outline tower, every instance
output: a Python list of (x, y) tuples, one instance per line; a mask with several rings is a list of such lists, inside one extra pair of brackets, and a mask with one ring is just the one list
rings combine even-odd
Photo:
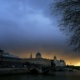
[(57, 60), (56, 56), (54, 56), (54, 60)]
[(32, 54), (31, 52), (30, 58), (32, 58)]

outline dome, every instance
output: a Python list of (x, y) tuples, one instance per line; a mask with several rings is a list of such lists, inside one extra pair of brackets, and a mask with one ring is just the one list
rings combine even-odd
[(39, 52), (36, 54), (36, 58), (41, 58), (41, 54)]
[(35, 55), (41, 55), (39, 52)]

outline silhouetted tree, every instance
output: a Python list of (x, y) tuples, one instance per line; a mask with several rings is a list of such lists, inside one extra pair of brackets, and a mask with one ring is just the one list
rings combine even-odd
[(60, 25), (61, 25), (60, 28), (61, 30), (67, 32), (68, 35), (69, 33), (70, 37), (70, 43), (69, 44), (73, 46), (74, 46), (76, 51), (79, 51), (80, 47), (80, 0), (54, 0), (56, 1), (52, 3), (54, 4), (51, 5), (52, 14), (53, 13), (55, 9), (55, 13), (58, 13), (56, 14), (62, 15)]

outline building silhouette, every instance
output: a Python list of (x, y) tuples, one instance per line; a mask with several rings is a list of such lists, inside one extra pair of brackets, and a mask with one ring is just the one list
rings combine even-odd
[(9, 53), (7, 53), (2, 50), (0, 50), (0, 67), (7, 68), (12, 68), (19, 67), (17, 68), (27, 67), (29, 65), (33, 65), (31, 66), (35, 65), (44, 66), (46, 67), (51, 66), (66, 66), (66, 65), (65, 61), (60, 59), (61, 60), (57, 60), (57, 58), (55, 55), (53, 60), (51, 60), (47, 59), (42, 57), (41, 53), (40, 52), (36, 53), (35, 58), (32, 57), (32, 53), (30, 56), (30, 58), (27, 58), (23, 59), (25, 58), (20, 58)]

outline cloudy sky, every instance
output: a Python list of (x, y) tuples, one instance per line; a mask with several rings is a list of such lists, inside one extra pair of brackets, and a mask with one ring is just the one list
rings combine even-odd
[(38, 51), (41, 52), (42, 56), (45, 58), (53, 59), (54, 56), (57, 56), (59, 60), (60, 59), (64, 59), (69, 64), (79, 64), (79, 60), (80, 54), (78, 53), (72, 52), (69, 46), (68, 45), (67, 37), (65, 36), (63, 32), (61, 32), (59, 28), (59, 24), (58, 22), (59, 18), (58, 16), (54, 16), (50, 14), (50, 4), (55, 0), (0, 0), (0, 48), (5, 50), (6, 51), (11, 53), (12, 54), (22, 57), (29, 57), (32, 52), (34, 58), (35, 56), (35, 55)]

